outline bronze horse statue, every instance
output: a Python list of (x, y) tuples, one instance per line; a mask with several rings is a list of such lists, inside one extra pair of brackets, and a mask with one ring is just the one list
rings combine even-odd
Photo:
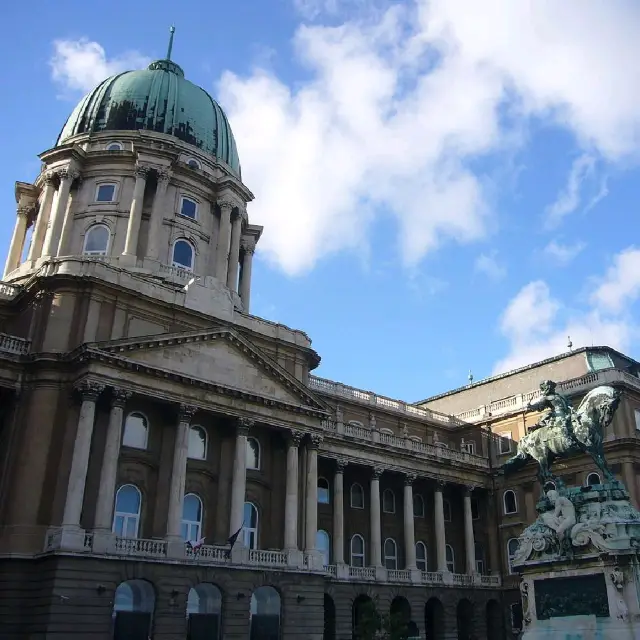
[(553, 481), (562, 486), (562, 481), (551, 473), (551, 466), (554, 460), (561, 459), (580, 453), (589, 454), (608, 482), (616, 480), (605, 461), (603, 449), (604, 431), (610, 424), (620, 401), (620, 392), (609, 386), (599, 386), (588, 392), (580, 404), (577, 410), (573, 409), (565, 397), (555, 392), (556, 385), (551, 381), (545, 381), (541, 384), (542, 396), (538, 401), (527, 406), (528, 410), (548, 408), (548, 412), (534, 428), (518, 442), (517, 454), (511, 458), (503, 465), (502, 471), (506, 476), (525, 466), (530, 460), (535, 460), (539, 466), (539, 482), (544, 486), (546, 482)]

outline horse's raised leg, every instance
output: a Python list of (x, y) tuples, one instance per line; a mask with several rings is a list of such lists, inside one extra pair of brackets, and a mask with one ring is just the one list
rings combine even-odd
[(596, 465), (602, 473), (605, 479), (609, 482), (615, 482), (616, 480), (615, 476), (610, 470), (607, 464), (602, 450), (600, 448), (596, 449), (588, 449), (588, 452), (594, 461)]

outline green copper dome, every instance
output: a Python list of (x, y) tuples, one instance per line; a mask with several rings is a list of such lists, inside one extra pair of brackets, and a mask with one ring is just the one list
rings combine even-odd
[(106, 131), (145, 130), (168, 134), (192, 145), (226, 163), (240, 177), (240, 165), (236, 145), (229, 123), (222, 109), (206, 91), (185, 79), (182, 67), (167, 59), (151, 63), (146, 70), (128, 71), (106, 79), (80, 101), (68, 119), (59, 136), (57, 144), (62, 144), (69, 138), (77, 134)]

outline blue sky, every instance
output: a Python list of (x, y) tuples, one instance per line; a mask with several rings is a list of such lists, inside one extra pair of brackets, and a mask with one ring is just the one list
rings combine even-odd
[(471, 369), (476, 379), (562, 352), (570, 335), (574, 345), (609, 344), (638, 357), (637, 315), (640, 280), (638, 145), (640, 129), (640, 4), (628, 0), (514, 3), (510, 0), (376, 0), (249, 0), (239, 3), (113, 1), (101, 12), (76, 0), (11, 4), (5, 13), (5, 33), (0, 45), (3, 58), (2, 176), (0, 194), (5, 218), (0, 243), (7, 248), (15, 216), (14, 180), (33, 181), (40, 165), (36, 155), (52, 145), (70, 110), (85, 91), (110, 74), (165, 55), (169, 24), (177, 26), (173, 59), (184, 67), (187, 78), (211, 92), (227, 111), (237, 139), (245, 181), (257, 197), (248, 209), (252, 222), (266, 225), (254, 274), (252, 312), (307, 332), (323, 359), (317, 374), (394, 397), (412, 401), (464, 384)]

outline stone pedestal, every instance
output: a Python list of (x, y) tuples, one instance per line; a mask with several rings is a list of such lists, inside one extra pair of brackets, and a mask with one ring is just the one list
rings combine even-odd
[(522, 533), (512, 566), (522, 575), (521, 589), (523, 605), (523, 640), (539, 640), (551, 638), (561, 640), (640, 640), (640, 513), (631, 505), (628, 494), (622, 484), (615, 482), (591, 487), (573, 487), (549, 492), (537, 506), (539, 518)]

